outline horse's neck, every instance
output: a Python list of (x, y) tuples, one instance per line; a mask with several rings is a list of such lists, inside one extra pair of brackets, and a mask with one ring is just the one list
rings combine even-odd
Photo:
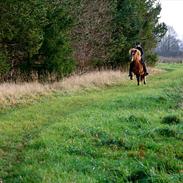
[(134, 59), (134, 63), (137, 65), (141, 64), (139, 60), (136, 59), (135, 61)]
[(141, 60), (134, 60), (134, 72), (137, 74), (139, 74), (143, 72), (143, 66), (141, 62), (139, 61)]

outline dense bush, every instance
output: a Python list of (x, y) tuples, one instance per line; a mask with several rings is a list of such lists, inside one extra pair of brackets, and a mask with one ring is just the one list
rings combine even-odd
[(3, 53), (1, 50), (0, 52), (0, 76), (2, 76), (6, 74), (6, 72), (7, 74), (10, 68), (10, 66), (7, 61), (8, 59), (6, 53)]
[(145, 56), (145, 60), (147, 64), (151, 66), (155, 66), (155, 65), (158, 61), (158, 57), (156, 53), (152, 52), (151, 53), (147, 53)]

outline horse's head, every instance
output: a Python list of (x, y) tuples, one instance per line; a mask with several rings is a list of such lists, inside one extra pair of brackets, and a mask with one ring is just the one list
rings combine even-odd
[(132, 48), (132, 50), (131, 48), (129, 52), (132, 57), (132, 60), (135, 61), (140, 61), (141, 59), (141, 53), (138, 49), (134, 48)]

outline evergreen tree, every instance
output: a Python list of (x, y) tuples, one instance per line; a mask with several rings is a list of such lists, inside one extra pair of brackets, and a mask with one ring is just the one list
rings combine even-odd
[(57, 77), (62, 77), (67, 75), (73, 71), (74, 67), (74, 61), (72, 57), (72, 52), (70, 44), (70, 41), (68, 37), (68, 30), (70, 30), (72, 24), (72, 20), (70, 16), (69, 16), (66, 11), (65, 13), (62, 6), (57, 6), (61, 4), (60, 3), (56, 4), (53, 2), (49, 4), (49, 10), (47, 14), (47, 19), (49, 23), (44, 27), (44, 40), (41, 47), (40, 52), (41, 55), (43, 55), (43, 71), (45, 70), (49, 72), (50, 73), (57, 73)]
[(127, 64), (129, 59), (127, 54), (129, 49), (134, 46), (135, 46), (136, 42), (141, 42), (147, 54), (152, 54), (152, 49), (155, 48), (157, 43), (166, 32), (166, 25), (158, 23), (160, 11), (161, 11), (161, 7), (159, 3), (155, 0), (117, 0), (115, 12), (114, 17), (113, 42), (111, 46), (111, 60), (113, 64), (117, 66), (119, 65), (123, 65)]
[(62, 2), (54, 0), (52, 2), (44, 0), (27, 0), (23, 1), (17, 0), (7, 0), (0, 3), (0, 10), (1, 14), (0, 25), (0, 48), (1, 53), (7, 53), (8, 57), (1, 57), (1, 61), (3, 58), (3, 62), (10, 66), (9, 75), (16, 77), (19, 72), (24, 73), (29, 77), (33, 69), (37, 70), (39, 67), (45, 73), (53, 71), (60, 76), (67, 74), (72, 71), (73, 65), (73, 61), (70, 60), (72, 53), (68, 41), (66, 38), (66, 33), (67, 27), (69, 27), (71, 23), (69, 16), (65, 12)]

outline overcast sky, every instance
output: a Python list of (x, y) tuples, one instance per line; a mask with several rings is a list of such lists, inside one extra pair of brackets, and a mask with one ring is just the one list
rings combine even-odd
[(179, 37), (179, 38), (183, 39), (183, 0), (160, 0), (161, 6), (162, 6), (161, 17), (160, 21), (162, 22), (162, 21), (171, 26), (173, 26)]

